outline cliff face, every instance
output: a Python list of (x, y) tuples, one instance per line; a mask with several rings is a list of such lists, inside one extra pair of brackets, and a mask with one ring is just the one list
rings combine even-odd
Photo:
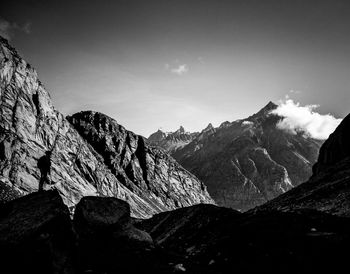
[(314, 165), (313, 170), (314, 175), (315, 175), (348, 157), (350, 157), (350, 115), (348, 115), (341, 123), (337, 128), (330, 136), (321, 147), (317, 163)]
[(263, 211), (270, 210), (292, 211), (298, 209), (312, 209), (341, 216), (350, 217), (350, 140), (349, 136), (350, 130), (350, 115), (348, 115), (330, 136), (321, 147), (317, 163), (313, 166), (313, 175), (309, 180), (287, 193), (269, 202), (258, 209)]
[[(163, 163), (163, 170), (171, 169), (166, 164), (172, 163), (173, 172), (176, 173), (178, 167), (183, 177), (177, 181), (172, 177), (159, 175), (158, 185), (153, 184), (154, 188), (149, 190), (150, 197), (141, 197), (137, 194), (143, 189), (140, 185), (130, 186), (132, 179), (124, 181), (123, 177), (117, 177), (118, 175), (109, 163), (104, 159), (105, 155), (100, 155), (96, 151), (53, 106), (49, 94), (38, 78), (36, 71), (24, 60), (17, 53), (6, 40), (0, 37), (0, 199), (4, 201), (39, 190), (40, 177), (45, 179), (44, 189), (54, 188), (59, 191), (65, 203), (72, 208), (85, 195), (112, 196), (129, 202), (133, 216), (142, 217), (147, 217), (155, 213), (199, 202), (213, 202), (198, 180), (192, 175), (186, 172), (166, 156), (168, 160)], [(168, 193), (168, 199), (156, 195), (182, 187), (183, 191), (180, 195), (182, 199), (176, 202), (172, 193)], [(47, 152), (51, 152), (49, 170), (43, 170), (38, 163)], [(129, 149), (136, 152), (138, 137), (128, 144), (135, 147)], [(140, 164), (129, 158), (129, 167)], [(197, 186), (186, 193), (185, 189), (191, 186)], [(139, 147), (137, 154), (143, 154), (142, 147)], [(162, 158), (161, 154), (153, 154), (153, 156)], [(200, 190), (197, 197), (196, 190)], [(113, 158), (108, 161), (113, 163)], [(139, 178), (134, 178), (136, 183)]]
[(278, 106), (271, 102), (257, 113), (245, 119), (232, 122), (224, 122), (217, 128), (209, 126), (204, 130), (189, 144), (173, 153), (175, 159), (204, 182), (207, 186), (210, 194), (219, 205), (241, 210), (246, 210), (270, 200), (305, 181), (311, 176), (312, 166), (316, 161), (321, 142), (307, 137), (301, 133), (294, 135), (279, 129), (276, 126), (281, 117), (269, 113)]

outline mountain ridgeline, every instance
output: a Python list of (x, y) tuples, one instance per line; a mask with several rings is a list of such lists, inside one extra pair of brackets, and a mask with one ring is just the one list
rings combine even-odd
[(185, 131), (184, 127), (180, 126), (180, 128), (174, 132), (164, 132), (160, 130), (152, 134), (148, 137), (148, 141), (153, 145), (158, 146), (164, 149), (170, 153), (173, 153), (189, 144), (199, 133), (197, 132), (192, 133), (188, 132)]
[[(147, 217), (160, 212), (199, 203), (214, 203), (204, 185), (193, 175), (180, 166), (174, 159), (162, 150), (149, 146), (143, 138), (125, 129), (114, 120), (102, 114), (94, 112), (83, 112), (69, 117), (69, 121), (54, 108), (48, 92), (40, 81), (34, 68), (18, 55), (15, 49), (10, 46), (6, 40), (0, 37), (0, 198), (3, 202), (39, 190), (41, 183), (43, 189), (57, 188), (66, 205), (73, 208), (83, 196), (105, 196), (116, 197), (126, 201), (130, 204), (132, 216)], [(45, 162), (45, 156), (47, 165), (40, 166), (40, 162)]]
[[(240, 210), (248, 210), (280, 195), (307, 180), (312, 175), (312, 167), (316, 160), (322, 141), (313, 139), (307, 136), (302, 131), (295, 134), (279, 129), (276, 124), (283, 118), (270, 112), (278, 107), (270, 101), (265, 107), (255, 114), (245, 119), (223, 123), (215, 129), (210, 123), (201, 133), (194, 135), (192, 141), (176, 150), (171, 150), (164, 141), (153, 142), (155, 145), (159, 145), (170, 152), (177, 161), (205, 183), (210, 194), (219, 205)], [(169, 138), (169, 134), (165, 139)]]

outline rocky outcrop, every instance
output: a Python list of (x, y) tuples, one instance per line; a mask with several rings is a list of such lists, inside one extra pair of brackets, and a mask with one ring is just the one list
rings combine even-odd
[(207, 185), (209, 193), (219, 205), (241, 210), (246, 210), (263, 203), (287, 191), (305, 181), (311, 176), (312, 166), (316, 161), (321, 141), (314, 140), (300, 133), (294, 135), (279, 129), (276, 126), (281, 117), (269, 113), (278, 106), (270, 102), (257, 113), (245, 119), (232, 122), (225, 122), (216, 129), (211, 124), (204, 130), (188, 145), (172, 154), (184, 167), (197, 176)]
[[(146, 232), (138, 229), (133, 226), (130, 214), (130, 206), (124, 201), (109, 197), (83, 197), (77, 206), (74, 216), (74, 227), (77, 234), (77, 240), (78, 268), (81, 274), (91, 270), (97, 270), (115, 273), (115, 271), (126, 273), (131, 269), (137, 269), (141, 271), (145, 263), (139, 256), (147, 256), (147, 253), (154, 252), (153, 238)], [(138, 262), (133, 266), (129, 265), (132, 257)]]
[(283, 195), (256, 209), (256, 210), (261, 211), (279, 210), (280, 211), (293, 211), (299, 209), (312, 209), (340, 216), (350, 217), (350, 140), (349, 136), (350, 128), (350, 115), (348, 115), (341, 123), (325, 142), (322, 146), (320, 150), (318, 161), (313, 168), (314, 172), (311, 179)]
[(199, 203), (213, 203), (206, 190), (205, 185), (183, 168), (170, 156), (162, 150), (155, 147), (149, 146), (144, 138), (126, 130), (113, 119), (103, 114), (89, 111), (77, 113), (67, 118), (80, 134), (102, 157), (105, 164), (117, 179), (126, 187), (131, 191), (136, 194), (159, 211), (163, 211), (175, 208), (193, 205)]
[(173, 153), (179, 149), (183, 148), (185, 146), (191, 142), (198, 134), (197, 132), (192, 133), (188, 132), (186, 132), (184, 128), (181, 125), (180, 127), (177, 131), (173, 132), (164, 132), (160, 130), (150, 135), (147, 140), (152, 145), (160, 147), (164, 149), (170, 153)]
[[(163, 152), (159, 154), (152, 154), (156, 161), (160, 160), (163, 165), (161, 170), (165, 172), (169, 169), (175, 174), (182, 174), (171, 176), (161, 173), (156, 182), (152, 182), (152, 187), (147, 194), (141, 197), (137, 194), (141, 191), (137, 182), (146, 182), (148, 175), (136, 166), (146, 164), (136, 159), (145, 160), (141, 139), (135, 137), (137, 144), (127, 143), (136, 147), (130, 147), (132, 159), (127, 160), (130, 171), (116, 173), (124, 167), (118, 168), (116, 164), (117, 160), (110, 159), (111, 155), (100, 155), (53, 106), (49, 94), (38, 78), (36, 71), (24, 60), (19, 56), (15, 49), (11, 47), (5, 39), (0, 38), (0, 197), (3, 202), (38, 190), (40, 184), (45, 189), (57, 188), (65, 203), (72, 209), (82, 197), (87, 195), (116, 197), (126, 201), (130, 204), (132, 215), (139, 217), (148, 217), (155, 213), (199, 202), (212, 202), (204, 187), (194, 176), (184, 170)], [(135, 175), (143, 178), (128, 178), (125, 173), (131, 174), (133, 169), (142, 172)], [(41, 160), (49, 155), (49, 164), (39, 165), (48, 161)], [(179, 189), (180, 194), (170, 192)], [(157, 197), (158, 193), (163, 193), (163, 197)], [(172, 167), (168, 167), (167, 163), (171, 163)], [(183, 199), (175, 201), (179, 196)], [(200, 190), (197, 196), (196, 190)]]

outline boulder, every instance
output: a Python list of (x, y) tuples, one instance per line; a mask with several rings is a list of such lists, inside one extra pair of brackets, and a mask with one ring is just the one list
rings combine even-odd
[(64, 204), (58, 192), (59, 191), (45, 191), (33, 193), (24, 197), (14, 200), (5, 204), (0, 207), (0, 241), (1, 273), (74, 273), (73, 268), (73, 261), (75, 237), (71, 226), (71, 222), (68, 208)]
[[(148, 265), (150, 262), (144, 259), (149, 256), (153, 256), (154, 249), (153, 240), (149, 234), (134, 227), (130, 217), (130, 206), (125, 202), (116, 198), (98, 197), (85, 197), (77, 204), (74, 216), (74, 226), (78, 239), (77, 245), (79, 257), (78, 260), (78, 269), (83, 272), (88, 270), (101, 271), (113, 271), (120, 270), (135, 271), (141, 269), (142, 265)], [(139, 264), (132, 265), (133, 260), (139, 261)]]

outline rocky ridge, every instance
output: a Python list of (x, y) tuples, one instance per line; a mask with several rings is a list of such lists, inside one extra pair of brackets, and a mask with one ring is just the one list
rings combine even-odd
[(181, 125), (180, 128), (174, 132), (164, 132), (160, 129), (156, 132), (150, 135), (147, 140), (152, 145), (160, 147), (164, 149), (170, 153), (173, 153), (179, 149), (183, 148), (185, 146), (191, 142), (198, 134), (197, 132), (192, 133), (190, 132), (186, 132), (184, 128)]
[(206, 191), (206, 187), (191, 174), (179, 165), (173, 158), (163, 151), (155, 147), (149, 145), (145, 139), (127, 130), (113, 119), (101, 113), (88, 111), (80, 112), (68, 117), (69, 121), (89, 145), (102, 156), (103, 161), (108, 168), (119, 181), (131, 191), (136, 194), (159, 211), (163, 211), (175, 208), (187, 206), (199, 203), (213, 203)]
[[(43, 188), (48, 189), (54, 188), (58, 190), (66, 204), (71, 208), (85, 195), (117, 197), (129, 202), (133, 216), (142, 217), (148, 217), (155, 213), (201, 202), (211, 203), (213, 202), (202, 183), (195, 177), (186, 171), (165, 153), (155, 150), (147, 155), (162, 162), (163, 166), (156, 172), (163, 172), (158, 177), (149, 170), (142, 170), (137, 167), (140, 163), (136, 163), (135, 152), (138, 147), (138, 154), (142, 154), (142, 144), (139, 137), (123, 129), (124, 137), (132, 136), (141, 146), (134, 143), (129, 143), (124, 139), (119, 139), (120, 142), (126, 142), (123, 147), (134, 146), (125, 150), (132, 159), (128, 160), (129, 166), (142, 173), (133, 175), (151, 179), (157, 177), (159, 181), (153, 183), (146, 195), (139, 196), (141, 190), (140, 179), (133, 180), (124, 175), (128, 173), (117, 166), (105, 163), (106, 158), (112, 155), (101, 155), (91, 146), (53, 105), (49, 94), (39, 79), (35, 69), (19, 56), (15, 49), (10, 46), (6, 40), (0, 37), (0, 187), (0, 201), (6, 201), (38, 190), (42, 171), (38, 166), (38, 162), (47, 152), (51, 152), (51, 164), (48, 181)], [(168, 163), (172, 165), (172, 174), (167, 174)], [(176, 188), (182, 190), (173, 195), (171, 191)], [(158, 192), (163, 194), (158, 197)]]

